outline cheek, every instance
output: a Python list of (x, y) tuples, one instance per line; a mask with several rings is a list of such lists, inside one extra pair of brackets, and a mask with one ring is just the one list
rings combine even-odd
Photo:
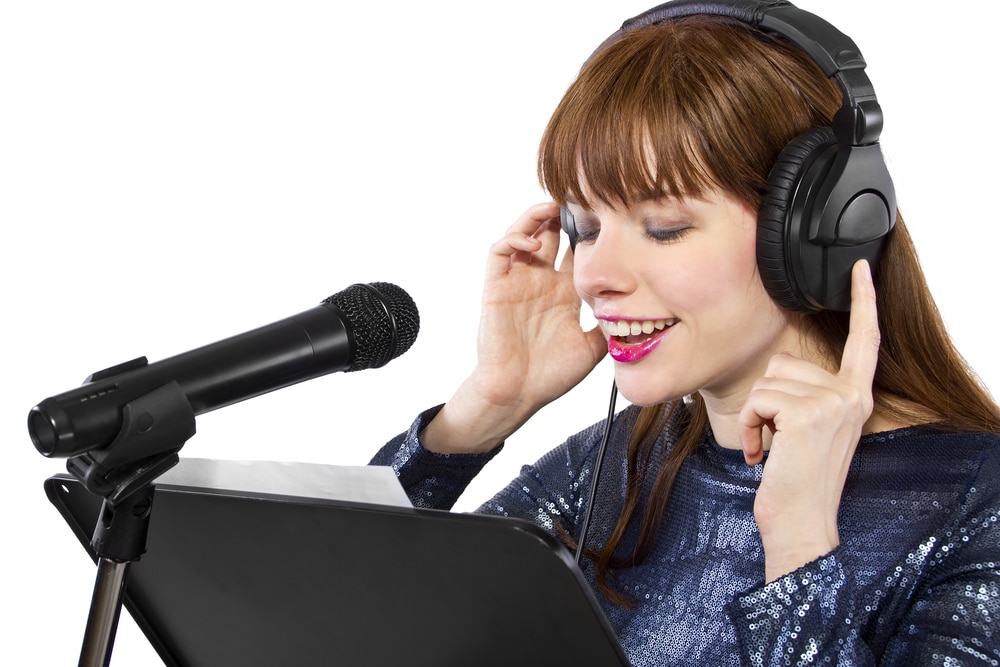
[(758, 306), (765, 305), (769, 308), (773, 304), (762, 283), (757, 265), (756, 244), (756, 218), (746, 215), (741, 222), (739, 230), (730, 240), (729, 249), (719, 261), (719, 275), (720, 283), (725, 283), (727, 291), (737, 298)]
[(684, 300), (693, 307), (704, 308), (713, 305), (728, 309), (750, 305), (757, 307), (770, 300), (763, 287), (757, 270), (755, 246), (751, 238), (749, 242), (739, 239), (733, 241), (729, 248), (714, 248), (699, 261), (677, 267), (677, 282), (674, 286), (676, 293), (684, 295)]

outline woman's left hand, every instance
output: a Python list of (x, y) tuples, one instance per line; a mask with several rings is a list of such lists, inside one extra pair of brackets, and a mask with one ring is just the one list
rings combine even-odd
[(834, 550), (839, 544), (837, 514), (844, 483), (860, 435), (873, 410), (872, 388), (880, 342), (875, 293), (868, 262), (860, 261), (853, 268), (849, 332), (838, 373), (832, 373), (814, 364), (782, 353), (771, 359), (765, 376), (755, 383), (739, 416), (740, 443), (748, 464), (757, 464), (763, 459), (763, 428), (774, 434), (753, 510), (764, 545), (766, 578), (768, 583)]

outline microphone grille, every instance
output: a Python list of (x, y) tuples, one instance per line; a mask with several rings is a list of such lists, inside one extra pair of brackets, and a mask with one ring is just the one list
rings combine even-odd
[(419, 331), (419, 313), (413, 300), (403, 289), (391, 283), (377, 282), (368, 284), (355, 284), (323, 301), (333, 305), (343, 314), (352, 337), (351, 363), (347, 372), (380, 367), (404, 353), (413, 345)]

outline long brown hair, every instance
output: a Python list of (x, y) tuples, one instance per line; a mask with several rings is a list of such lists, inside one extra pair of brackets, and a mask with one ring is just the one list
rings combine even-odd
[[(803, 51), (786, 41), (719, 17), (697, 16), (637, 29), (606, 45), (587, 62), (553, 114), (540, 145), (538, 169), (542, 184), (561, 204), (571, 197), (587, 208), (589, 193), (609, 206), (624, 206), (642, 198), (668, 195), (699, 196), (717, 188), (756, 210), (760, 207), (771, 166), (788, 141), (810, 128), (829, 127), (842, 99), (840, 90)], [(882, 340), (873, 388), (877, 412), (906, 423), (930, 423), (946, 429), (1000, 432), (1000, 410), (952, 344), (925, 281), (917, 255), (902, 218), (898, 218), (875, 275)], [(599, 586), (612, 600), (625, 601), (607, 585), (608, 570), (641, 562), (651, 548), (664, 515), (672, 483), (686, 457), (705, 438), (709, 417), (698, 395), (690, 409), (674, 403), (642, 408), (628, 444), (628, 480), (624, 505), (614, 530), (599, 554), (590, 554), (597, 564)], [(810, 324), (832, 358), (840, 358), (848, 331), (848, 313), (825, 311), (810, 317)], [(645, 465), (656, 437), (666, 422), (681, 416), (677, 441), (665, 464), (657, 470)], [(618, 557), (614, 553), (631, 520), (641, 520), (640, 538), (633, 553)], [(644, 505), (639, 498), (649, 476), (654, 476), (653, 491)]]

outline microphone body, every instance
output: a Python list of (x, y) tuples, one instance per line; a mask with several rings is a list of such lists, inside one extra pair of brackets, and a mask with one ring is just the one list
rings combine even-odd
[(307, 311), (251, 331), (151, 364), (143, 357), (93, 374), (79, 388), (43, 400), (29, 413), (29, 431), (36, 448), (47, 457), (70, 457), (111, 444), (122, 426), (122, 408), (130, 402), (172, 382), (176, 382), (197, 415), (326, 374), (381, 366), (411, 347), (420, 325), (415, 305), (403, 290), (386, 282), (367, 285), (354, 285)]

